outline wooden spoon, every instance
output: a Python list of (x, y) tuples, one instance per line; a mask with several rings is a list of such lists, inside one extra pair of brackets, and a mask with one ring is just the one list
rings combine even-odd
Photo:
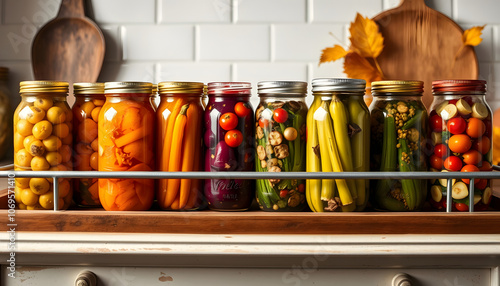
[(105, 50), (105, 44), (103, 34), (97, 25), (91, 20), (85, 16), (84, 9), (83, 0), (62, 0), (59, 11), (56, 17), (41, 28), (34, 39), (32, 46), (32, 63), (35, 79), (40, 80), (50, 80), (67, 81), (71, 84), (75, 82), (95, 82), (99, 75), (103, 62)]
[(417, 80), (423, 80), (425, 92), (423, 98), (424, 103), (428, 108), (432, 101), (432, 81), (442, 79), (478, 79), (478, 62), (474, 49), (468, 46), (464, 48), (455, 60), (456, 55), (462, 45), (462, 38), (463, 30), (452, 20), (446, 16), (426, 6), (423, 0), (402, 0), (398, 7), (386, 11), (374, 17), (384, 38), (384, 49), (377, 59), (379, 62), (386, 79)]

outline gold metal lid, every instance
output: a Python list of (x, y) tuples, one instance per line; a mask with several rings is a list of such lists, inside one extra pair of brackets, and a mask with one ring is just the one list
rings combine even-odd
[(152, 92), (152, 83), (148, 82), (106, 82), (105, 85), (105, 94), (109, 94), (130, 93), (140, 93), (151, 94)]
[(371, 84), (372, 95), (377, 96), (385, 93), (408, 94), (406, 93), (417, 94), (423, 94), (423, 81), (405, 80), (387, 80), (385, 81), (376, 81)]
[(69, 82), (53, 81), (21, 81), (20, 84), (20, 94), (27, 93), (69, 93)]
[(201, 95), (203, 92), (204, 84), (200, 82), (162, 82), (158, 83), (158, 94), (175, 93), (175, 94), (182, 93), (198, 93)]
[(90, 83), (87, 82), (83, 83), (74, 83), (73, 86), (74, 93), (77, 97), (77, 95), (94, 94), (104, 94), (104, 83)]
[(152, 84), (152, 95), (156, 95), (158, 92), (158, 85), (156, 84)]

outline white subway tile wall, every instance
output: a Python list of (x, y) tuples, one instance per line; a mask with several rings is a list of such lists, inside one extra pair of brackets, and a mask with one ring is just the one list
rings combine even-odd
[[(92, 0), (87, 3), (87, 12), (97, 23), (103, 31), (106, 41), (106, 56), (99, 80), (104, 81), (136, 80), (157, 82), (167, 80), (218, 81), (245, 80), (252, 82), (256, 94), (256, 82), (263, 80), (311, 80), (317, 77), (344, 77), (342, 61), (317, 66), (322, 48), (336, 44), (347, 46), (349, 33), (347, 28), (357, 12), (372, 17), (384, 10), (394, 8), (399, 4), (399, 0), (173, 0)], [(36, 31), (45, 23), (57, 15), (61, 0), (0, 0), (0, 65), (10, 68), (10, 82), (13, 107), (19, 102), (18, 89), (19, 81), (33, 79), (30, 63), (31, 43)], [(425, 0), (426, 4), (455, 20), (463, 28), (486, 24), (482, 44), (476, 48), (480, 69), (480, 78), (489, 81), (488, 101), (493, 108), (500, 108), (500, 18), (497, 14), (500, 9), (500, 0)], [(254, 105), (258, 99), (254, 97)]]

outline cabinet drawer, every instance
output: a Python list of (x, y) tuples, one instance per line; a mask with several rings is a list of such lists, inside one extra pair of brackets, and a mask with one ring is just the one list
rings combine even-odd
[(315, 269), (313, 264), (310, 268), (269, 269), (245, 268), (163, 268), (129, 267), (103, 267), (61, 266), (41, 267), (36, 266), (16, 267), (16, 279), (8, 277), (8, 269), (3, 265), (2, 272), (2, 285), (8, 286), (21, 285), (25, 286), (46, 285), (75, 285), (75, 279), (82, 270), (89, 270), (97, 276), (98, 285), (114, 286), (139, 285), (266, 285), (378, 285), (388, 286), (392, 284), (392, 278), (399, 273), (407, 273), (413, 280), (412, 285), (425, 286), (432, 285), (455, 286), (491, 286), (491, 269), (487, 268), (479, 269), (352, 269)]

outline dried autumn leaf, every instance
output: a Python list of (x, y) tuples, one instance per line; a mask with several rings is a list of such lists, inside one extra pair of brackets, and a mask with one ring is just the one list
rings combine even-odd
[(353, 50), (359, 53), (362, 57), (375, 58), (382, 52), (384, 45), (383, 43), (384, 39), (382, 35), (379, 31), (377, 24), (372, 20), (367, 17), (365, 18), (358, 13), (357, 13), (355, 21), (351, 23), (349, 30), (351, 35), (350, 38)]
[(338, 45), (334, 45), (333, 47), (329, 47), (322, 50), (322, 54), (321, 55), (319, 64), (335, 61), (342, 58), (346, 56), (348, 52), (342, 47)]
[(374, 81), (381, 80), (382, 77), (377, 69), (365, 58), (356, 53), (357, 52), (352, 52), (345, 55), (344, 68), (344, 72), (349, 78), (362, 79), (366, 80), (368, 85)]
[(481, 34), (482, 36), (482, 31), (486, 25), (482, 25), (484, 26), (476, 26), (466, 30), (463, 34), (462, 36), (462, 40), (464, 45), (476, 46), (479, 45), (482, 41)]

